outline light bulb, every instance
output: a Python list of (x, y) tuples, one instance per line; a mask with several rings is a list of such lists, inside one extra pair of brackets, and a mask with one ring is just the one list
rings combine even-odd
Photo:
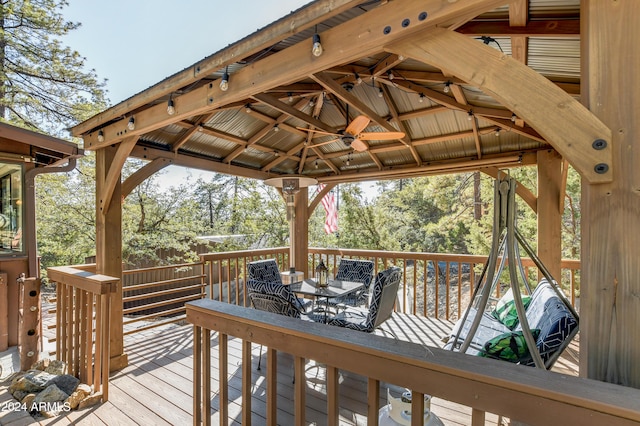
[(512, 122), (516, 122), (517, 116), (516, 118), (516, 114), (512, 114), (511, 119)]
[(168, 101), (167, 107), (167, 111), (168, 115), (173, 115), (175, 114), (175, 110), (174, 101), (170, 98)]
[(472, 111), (470, 110), (468, 113), (468, 120), (471, 121), (473, 120), (473, 116), (474, 116)]
[(252, 111), (251, 105), (250, 104), (246, 104), (245, 107), (245, 112), (247, 113), (251, 113)]
[(356, 84), (358, 84), (358, 85), (362, 83), (363, 82), (362, 78), (357, 74), (359, 73), (355, 73), (355, 76)]
[(313, 36), (312, 54), (317, 57), (321, 56), (323, 52), (323, 48), (320, 42), (320, 37), (316, 32)]
[(446, 84), (445, 82), (444, 90), (443, 88), (444, 93), (449, 93), (450, 91), (450, 84), (448, 81)]
[(392, 71), (390, 71), (392, 70), (388, 71), (388, 78), (389, 80), (393, 80), (395, 77)]
[(423, 103), (424, 101), (424, 94), (420, 93), (419, 98), (419, 103)]
[(500, 130), (502, 129), (498, 128), (497, 128), (495, 132), (495, 136), (498, 137), (500, 136)]
[(229, 75), (226, 70), (225, 72), (220, 83), (220, 89), (223, 91), (227, 91), (229, 86)]
[(279, 156), (279, 153), (276, 151), (274, 151), (274, 156), (277, 157)]
[(316, 159), (315, 164), (315, 168), (318, 169), (318, 162)]
[(346, 161), (346, 165), (349, 166), (350, 165), (350, 161), (348, 158)]
[(315, 105), (315, 101), (312, 99), (310, 99), (309, 104), (310, 107), (314, 107)]
[(99, 130), (97, 138), (98, 142), (104, 142), (105, 139), (103, 130)]
[(382, 98), (384, 94), (383, 95), (383, 91), (382, 88), (379, 88), (378, 97), (381, 98)]
[(127, 127), (129, 130), (133, 131), (135, 128), (135, 121), (133, 117), (131, 117), (128, 122)]
[(288, 92), (288, 100), (289, 102), (293, 102), (293, 96), (291, 92)]
[(276, 124), (273, 129), (274, 132), (278, 132), (280, 130), (278, 124)]

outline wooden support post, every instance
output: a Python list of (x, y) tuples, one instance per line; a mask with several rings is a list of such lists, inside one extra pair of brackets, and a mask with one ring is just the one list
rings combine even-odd
[(640, 1), (617, 1), (583, 0), (581, 4), (581, 52), (583, 76), (581, 100), (599, 119), (613, 130), (611, 145), (614, 166), (613, 181), (604, 185), (590, 184), (583, 179), (582, 190), (582, 236), (580, 373), (590, 378), (619, 384), (630, 387), (640, 388), (640, 365), (637, 358), (640, 348), (637, 332), (640, 321), (640, 261), (640, 245), (637, 238), (640, 233), (640, 167), (640, 121), (637, 114), (640, 109), (640, 84), (637, 78), (637, 71), (640, 66), (640, 52), (637, 41), (640, 37)]
[(296, 267), (296, 270), (304, 272), (307, 279), (308, 259), (308, 188), (301, 188), (296, 195), (295, 210), (295, 217), (292, 222), (294, 223), (290, 236), (292, 243), (291, 259), (290, 264)]
[[(561, 282), (561, 269), (562, 249), (561, 226), (560, 195), (562, 172), (562, 157), (554, 150), (537, 152), (538, 179), (537, 222), (538, 226), (537, 243), (537, 255), (556, 281)], [(544, 276), (538, 271), (538, 281)]]
[(122, 260), (121, 187), (120, 178), (116, 183), (111, 198), (114, 202), (110, 202), (106, 212), (103, 208), (104, 200), (101, 199), (109, 171), (113, 164), (117, 148), (110, 146), (96, 150), (96, 272), (120, 279), (117, 290), (111, 294), (110, 309), (110, 371), (120, 370), (128, 364), (127, 356), (124, 352), (123, 333), (123, 325), (122, 276)]
[(9, 317), (8, 312), (8, 289), (7, 282), (8, 278), (6, 272), (0, 272), (0, 352), (7, 350), (8, 346), (9, 326), (8, 321)]
[(18, 337), (20, 357), (20, 367), (22, 371), (27, 371), (38, 359), (38, 344), (40, 333), (40, 312), (41, 308), (40, 289), (41, 280), (37, 278), (25, 278), (22, 275), (18, 280), (20, 289), (19, 306), (19, 333)]

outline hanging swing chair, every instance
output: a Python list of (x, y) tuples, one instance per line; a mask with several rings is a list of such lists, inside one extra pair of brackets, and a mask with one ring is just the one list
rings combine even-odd
[[(562, 352), (569, 344), (578, 331), (578, 315), (546, 268), (516, 227), (516, 206), (515, 202), (516, 180), (507, 176), (502, 178), (498, 176), (494, 186), (494, 216), (491, 251), (475, 286), (470, 304), (454, 327), (445, 345), (445, 349), (547, 369), (551, 368)], [(520, 258), (520, 245), (534, 262), (544, 277), (532, 291)], [(496, 289), (500, 284), (505, 266), (508, 270), (509, 290), (498, 300)]]

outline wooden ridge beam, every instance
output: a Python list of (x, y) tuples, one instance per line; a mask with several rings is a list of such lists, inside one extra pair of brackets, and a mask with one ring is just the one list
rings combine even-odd
[[(589, 183), (605, 183), (612, 181), (613, 171), (611, 142), (612, 138), (611, 130), (586, 108), (547, 79), (523, 64), (496, 50), (457, 32), (434, 28), (429, 37), (402, 41), (386, 48), (390, 51), (419, 60), (453, 74), (488, 93), (528, 123), (580, 172)], [(455, 56), (449, 52), (459, 52)]]
[[(167, 104), (160, 103), (140, 111), (136, 115), (136, 130), (128, 131), (125, 119), (104, 126), (99, 141), (98, 130), (101, 124), (94, 121), (92, 125), (73, 128), (75, 134), (83, 134), (86, 149), (93, 150), (115, 143), (132, 134), (144, 134), (183, 119), (206, 113), (230, 103), (237, 102), (276, 87), (303, 79), (307, 76), (322, 70), (379, 52), (383, 46), (421, 32), (425, 34), (440, 24), (446, 23), (457, 16), (477, 15), (501, 5), (504, 0), (469, 0), (454, 2), (444, 2), (440, 0), (405, 0), (401, 8), (394, 2), (387, 3), (322, 33), (323, 56), (317, 57), (312, 55), (309, 43), (302, 42), (262, 59), (234, 72), (231, 77), (229, 90), (223, 92), (214, 81), (173, 98), (175, 114), (167, 115)], [(400, 24), (408, 16), (415, 16), (405, 28)], [(393, 31), (384, 31), (388, 27), (392, 27)], [(418, 19), (419, 15), (427, 17), (422, 20)], [(357, 41), (348, 43), (344, 40)], [(428, 15), (422, 15), (426, 10)]]

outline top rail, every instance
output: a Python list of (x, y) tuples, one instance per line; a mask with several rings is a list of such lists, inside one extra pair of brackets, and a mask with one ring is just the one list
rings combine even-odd
[(51, 281), (57, 282), (61, 282), (79, 289), (95, 294), (108, 294), (116, 291), (117, 285), (120, 279), (100, 274), (94, 274), (93, 272), (82, 270), (70, 266), (48, 267), (47, 270), (48, 276)]

